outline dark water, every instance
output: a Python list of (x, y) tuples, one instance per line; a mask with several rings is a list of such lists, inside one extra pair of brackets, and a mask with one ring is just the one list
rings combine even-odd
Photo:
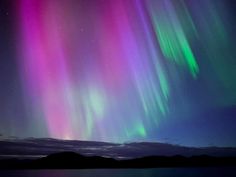
[(236, 168), (226, 167), (228, 168), (164, 168), (142, 169), (97, 169), (75, 170), (10, 170), (6, 170), (0, 171), (0, 177), (236, 177)]

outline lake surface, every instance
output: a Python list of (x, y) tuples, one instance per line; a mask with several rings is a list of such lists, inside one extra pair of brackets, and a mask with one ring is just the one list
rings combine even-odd
[(215, 168), (161, 168), (139, 169), (94, 169), (72, 170), (4, 170), (0, 171), (0, 176), (3, 177), (236, 177), (236, 168), (232, 167), (222, 167), (218, 168), (214, 167)]

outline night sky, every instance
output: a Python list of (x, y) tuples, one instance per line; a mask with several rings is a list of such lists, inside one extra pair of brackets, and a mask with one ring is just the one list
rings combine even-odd
[(235, 13), (236, 5), (234, 0), (0, 0), (0, 133), (5, 137), (49, 137), (63, 139), (91, 140), (117, 142), (148, 141), (163, 142), (191, 146), (236, 146), (236, 26)]

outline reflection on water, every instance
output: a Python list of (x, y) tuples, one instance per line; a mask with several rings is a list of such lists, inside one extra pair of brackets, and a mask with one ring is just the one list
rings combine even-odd
[(161, 168), (139, 169), (94, 169), (72, 170), (6, 170), (0, 171), (0, 176), (2, 177), (6, 176), (7, 177), (101, 177), (156, 177), (236, 177), (236, 171), (234, 167), (223, 167), (219, 168)]

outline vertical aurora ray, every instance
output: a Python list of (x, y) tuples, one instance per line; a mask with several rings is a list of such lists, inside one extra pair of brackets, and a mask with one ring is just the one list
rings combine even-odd
[[(199, 69), (199, 68), (194, 55), (191, 49), (190, 45), (184, 32), (183, 28), (180, 23), (180, 20), (177, 15), (175, 11), (175, 9), (172, 3), (173, 2), (168, 0), (166, 1), (158, 1), (156, 5), (157, 6), (150, 5), (150, 9), (153, 22), (157, 37), (162, 51), (164, 56), (168, 59), (172, 59), (173, 60), (177, 63), (184, 65), (187, 65), (191, 73), (195, 78), (197, 74)], [(159, 8), (154, 8), (157, 7)]]
[[(190, 82), (195, 83), (202, 77), (206, 78), (206, 82), (210, 80), (201, 69), (204, 62), (209, 62), (221, 83), (227, 87), (226, 73), (224, 68), (219, 69), (219, 65), (227, 65), (217, 56), (220, 52), (216, 52), (218, 45), (227, 45), (226, 33), (218, 10), (208, 1), (202, 1), (197, 5), (191, 1), (178, 0), (174, 1), (170, 0), (104, 0), (85, 1), (79, 0), (17, 0), (18, 31), (19, 45), (18, 50), (21, 76), (24, 89), (36, 117), (40, 114), (40, 118), (46, 122), (49, 137), (68, 139), (76, 139), (114, 141), (123, 141), (149, 138), (151, 133), (161, 125), (162, 121), (174, 116), (176, 110), (180, 111), (188, 105), (189, 110), (195, 109), (195, 105), (182, 88)], [(207, 61), (202, 61), (197, 51), (204, 50), (202, 46), (209, 49), (205, 57)], [(221, 44), (211, 43), (215, 36), (220, 36)], [(206, 5), (202, 14), (197, 13), (202, 5)], [(198, 36), (204, 35), (204, 40)], [(217, 34), (210, 33), (215, 30)], [(225, 56), (229, 56), (225, 50)], [(211, 12), (206, 11), (211, 8)]]

